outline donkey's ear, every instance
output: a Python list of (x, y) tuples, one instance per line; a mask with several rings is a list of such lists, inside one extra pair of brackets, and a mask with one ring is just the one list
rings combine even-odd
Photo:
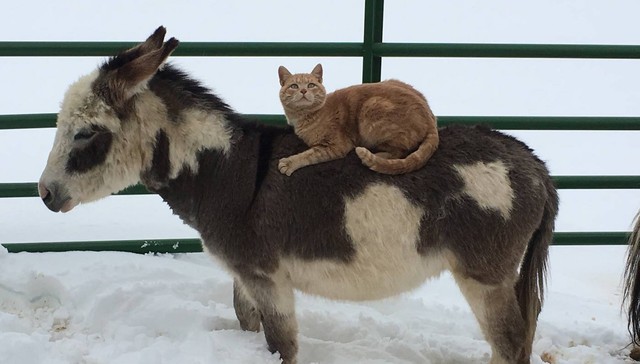
[(142, 43), (134, 48), (139, 48), (142, 54), (145, 54), (158, 49), (162, 47), (165, 35), (166, 35), (166, 27), (160, 26), (147, 38), (145, 42)]
[(282, 86), (284, 86), (284, 84), (286, 81), (291, 75), (291, 74), (287, 68), (283, 66), (279, 66), (278, 70), (278, 74), (281, 87)]
[(166, 34), (166, 28), (160, 26), (145, 41), (133, 47), (122, 52), (113, 58), (102, 67), (108, 70), (118, 68), (127, 63), (143, 55), (161, 48)]
[(178, 46), (179, 42), (176, 38), (170, 38), (164, 45), (152, 51), (143, 53), (141, 56), (125, 64), (116, 71), (116, 77), (121, 79), (122, 82), (126, 83), (128, 87), (135, 87), (152, 77), (158, 69)]
[(140, 55), (112, 71), (108, 77), (109, 89), (112, 94), (112, 99), (117, 103), (122, 103), (131, 97), (143, 88), (149, 80), (177, 47), (179, 43), (177, 39), (171, 38), (158, 48), (154, 49), (156, 42), (163, 37), (163, 35), (158, 38), (158, 31), (164, 30), (159, 28), (148, 40), (139, 46)]
[(321, 64), (317, 64), (313, 69), (311, 72), (312, 75), (316, 77), (319, 81), (321, 84), (323, 80), (323, 71), (322, 66)]

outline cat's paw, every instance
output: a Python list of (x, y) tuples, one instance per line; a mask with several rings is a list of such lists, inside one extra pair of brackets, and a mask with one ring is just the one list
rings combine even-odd
[(285, 175), (290, 176), (294, 171), (298, 169), (298, 168), (295, 164), (293, 159), (291, 158), (283, 158), (279, 160), (278, 167), (279, 171), (283, 174), (287, 174)]

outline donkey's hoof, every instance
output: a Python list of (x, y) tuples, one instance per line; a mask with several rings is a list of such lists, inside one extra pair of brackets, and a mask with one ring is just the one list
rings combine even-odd
[(640, 361), (640, 347), (636, 346), (634, 346), (631, 350), (630, 355), (629, 353), (630, 358), (636, 361)]

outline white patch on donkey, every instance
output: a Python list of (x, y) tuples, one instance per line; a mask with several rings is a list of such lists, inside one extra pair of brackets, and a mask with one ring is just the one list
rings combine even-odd
[(449, 267), (450, 254), (434, 253), (425, 258), (418, 253), (417, 246), (419, 239), (420, 224), (424, 213), (423, 209), (411, 203), (398, 187), (382, 183), (376, 183), (369, 186), (359, 195), (354, 198), (345, 198), (344, 228), (353, 242), (356, 253), (354, 259), (348, 263), (337, 263), (333, 261), (307, 261), (295, 260), (289, 261), (288, 268), (295, 287), (305, 292), (335, 299), (354, 300), (358, 301), (384, 298), (414, 289), (424, 283), (427, 278), (436, 276)]
[[(151, 115), (158, 114), (155, 118), (151, 118), (154, 122), (142, 129), (154, 131), (150, 137), (152, 141), (159, 129), (157, 124), (157, 120), (163, 120), (162, 129), (171, 141), (169, 157), (171, 163), (170, 178), (175, 178), (185, 169), (195, 173), (198, 169), (197, 153), (207, 149), (216, 149), (226, 153), (230, 148), (230, 142), (231, 134), (224, 116), (219, 113), (208, 112), (194, 108), (182, 112), (180, 122), (177, 123), (167, 119), (166, 107), (159, 98), (149, 91), (139, 95), (140, 101), (136, 105), (138, 115)], [(148, 168), (152, 162), (149, 157), (144, 167)]]
[(463, 180), (465, 184), (463, 193), (474, 199), (481, 208), (497, 210), (502, 215), (505, 220), (509, 218), (511, 213), (514, 195), (508, 175), (508, 169), (501, 160), (489, 163), (479, 162), (469, 165), (454, 165), (453, 167)]

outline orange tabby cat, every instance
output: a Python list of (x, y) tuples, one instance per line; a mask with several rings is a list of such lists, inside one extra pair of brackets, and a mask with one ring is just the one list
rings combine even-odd
[(403, 174), (423, 167), (437, 148), (439, 140), (436, 120), (424, 96), (411, 86), (400, 81), (392, 80), (377, 83), (357, 85), (337, 90), (327, 95), (322, 82), (322, 67), (319, 63), (311, 73), (292, 74), (283, 66), (279, 67), (278, 72), (281, 86), (280, 97), (288, 123), (294, 127), (296, 134), (311, 148), (303, 152), (280, 160), (279, 167), (280, 172), (289, 176), (299, 168), (343, 157), (355, 148), (357, 154), (365, 165), (375, 171), (386, 174)]

